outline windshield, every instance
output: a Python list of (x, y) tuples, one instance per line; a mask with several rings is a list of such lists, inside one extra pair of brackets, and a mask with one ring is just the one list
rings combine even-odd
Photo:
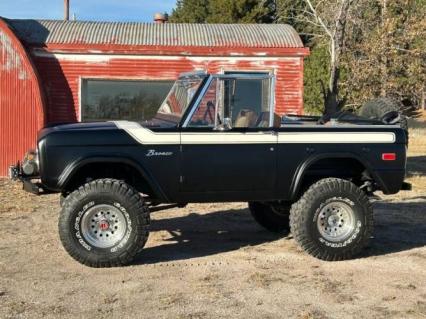
[(156, 118), (163, 119), (178, 124), (184, 114), (190, 103), (200, 86), (205, 77), (204, 75), (192, 75), (188, 76), (182, 77), (176, 81), (166, 99), (162, 105), (159, 109)]

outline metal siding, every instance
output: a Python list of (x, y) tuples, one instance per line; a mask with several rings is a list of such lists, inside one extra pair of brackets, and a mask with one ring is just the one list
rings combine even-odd
[(101, 44), (143, 46), (184, 46), (223, 47), (280, 48), (303, 48), (303, 44), (298, 34), (291, 26), (283, 24), (181, 24), (167, 23), (163, 24), (147, 23), (102, 22), (82, 21), (42, 20), (8, 20), (9, 24), (16, 30), (18, 37), (28, 44), (41, 46), (51, 44)]
[(8, 29), (6, 24), (0, 18), (0, 132), (0, 176), (6, 176), (8, 172), (8, 167), (20, 160), (28, 149), (35, 146), (37, 132), (43, 125), (43, 110), (42, 100), (37, 79), (31, 64), (28, 59), (18, 39), (14, 37), (12, 32)]
[(242, 59), (234, 58), (231, 62), (225, 58), (221, 58), (205, 60), (201, 57), (192, 59), (188, 57), (178, 57), (162, 60), (145, 58), (146, 59), (136, 59), (116, 58), (106, 61), (102, 59), (98, 62), (79, 60), (58, 60), (52, 57), (43, 57), (35, 56), (34, 60), (44, 84), (48, 103), (47, 116), (49, 122), (70, 122), (79, 120), (80, 109), (79, 100), (79, 89), (80, 78), (92, 78), (166, 80), (175, 80), (180, 73), (203, 69), (213, 73), (219, 73), (224, 70), (263, 71), (267, 70), (274, 71), (277, 77), (276, 88), (276, 100), (277, 110), (280, 114), (289, 113), (301, 113), (303, 102), (302, 98), (303, 86), (303, 58), (299, 57), (289, 58), (279, 58), (271, 60), (259, 58), (249, 61)]

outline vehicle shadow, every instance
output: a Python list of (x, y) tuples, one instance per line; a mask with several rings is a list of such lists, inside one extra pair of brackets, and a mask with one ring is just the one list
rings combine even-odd
[(255, 222), (247, 209), (218, 211), (207, 214), (202, 214), (192, 213), (186, 216), (172, 217), (172, 218), (152, 220), (151, 225), (151, 233), (157, 231), (166, 230), (171, 236), (171, 238), (165, 239), (164, 243), (157, 246), (144, 248), (133, 264), (149, 264), (182, 260), (228, 252), (236, 250), (246, 246), (255, 246), (260, 244), (277, 240), (287, 236), (288, 232), (279, 234), (271, 233), (265, 230)]
[[(198, 214), (194, 213), (184, 216), (153, 220), (151, 227), (151, 232), (165, 230), (172, 236), (157, 246), (145, 248), (136, 259), (134, 264), (151, 264), (184, 260), (234, 251), (247, 246), (254, 246), (283, 239), (287, 240), (291, 238), (288, 233), (278, 234), (270, 233), (259, 226), (252, 218), (247, 209), (218, 211), (207, 214)], [(380, 256), (426, 246), (426, 198), (421, 196), (400, 202), (390, 202), (382, 201), (374, 203), (375, 225), (374, 238), (370, 241), (370, 245), (363, 251), (360, 257)]]
[(426, 246), (426, 196), (419, 196), (409, 199), (409, 201), (393, 202), (380, 201), (374, 204), (375, 228), (374, 237), (363, 254), (364, 257), (384, 255), (409, 250), (415, 248)]
[(426, 156), (411, 156), (407, 158), (407, 175), (408, 177), (415, 176), (426, 176)]

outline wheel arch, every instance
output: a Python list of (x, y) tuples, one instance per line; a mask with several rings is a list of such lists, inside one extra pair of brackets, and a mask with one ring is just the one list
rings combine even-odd
[[(297, 169), (292, 182), (290, 189), (290, 198), (295, 200), (301, 189), (303, 185), (304, 179), (311, 168), (317, 163), (324, 160), (328, 160), (337, 159), (342, 160), (355, 161), (359, 163), (371, 177), (374, 181), (378, 183), (380, 187), (383, 187), (383, 183), (379, 176), (375, 172), (369, 162), (365, 159), (353, 153), (347, 152), (343, 153), (332, 153), (316, 154), (311, 156), (304, 161)], [(323, 176), (325, 177), (329, 177), (331, 176)]]
[[(89, 167), (97, 166), (101, 169), (113, 165), (117, 167), (128, 168), (140, 176), (133, 176), (136, 178), (142, 178), (144, 182), (146, 182), (153, 194), (149, 194), (162, 201), (167, 201), (167, 197), (160, 186), (152, 175), (141, 165), (136, 161), (130, 158), (125, 157), (103, 156), (96, 156), (77, 160), (68, 165), (58, 179), (58, 187), (63, 190), (68, 190), (73, 181), (77, 178), (79, 174)], [(114, 177), (112, 176), (101, 176), (103, 178)]]

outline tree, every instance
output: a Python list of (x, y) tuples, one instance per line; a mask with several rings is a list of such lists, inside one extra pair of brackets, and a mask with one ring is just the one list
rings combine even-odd
[(424, 18), (426, 14), (426, 3), (421, 0), (379, 0), (375, 1), (360, 0), (359, 6), (361, 10), (355, 10), (352, 16), (353, 22), (351, 26), (352, 30), (348, 34), (347, 45), (350, 49), (346, 53), (343, 59), (343, 68), (351, 74), (344, 81), (344, 90), (351, 102), (359, 105), (372, 98), (379, 96), (387, 96), (392, 97), (404, 105), (403, 110), (419, 107), (424, 101), (426, 77), (426, 22)]
[(313, 46), (312, 47), (310, 55), (305, 61), (304, 72), (304, 112), (310, 114), (321, 114), (324, 110), (323, 104), (319, 103), (322, 96), (321, 83), (327, 83), (329, 78), (329, 65), (330, 61), (327, 44), (318, 43)]
[(329, 70), (329, 82), (327, 87), (323, 84), (322, 92), (324, 99), (324, 112), (326, 116), (331, 116), (342, 108), (346, 102), (346, 98), (340, 98), (339, 93), (339, 82), (341, 70), (341, 59), (345, 49), (345, 43), (346, 29), (349, 11), (355, 0), (340, 0), (318, 1), (315, 3), (310, 0), (305, 0), (306, 6), (301, 15), (302, 19), (315, 27), (320, 36), (325, 37), (328, 43), (330, 59)]
[(272, 23), (272, 16), (274, 9), (273, 1), (267, 0), (260, 1), (258, 0), (211, 0), (209, 4), (209, 10), (210, 14), (206, 21), (209, 23)]
[(272, 16), (274, 9), (274, 0), (178, 0), (176, 7), (172, 12), (170, 20), (171, 22), (180, 23), (270, 23), (273, 21)]
[(176, 7), (172, 12), (170, 16), (170, 22), (177, 23), (205, 23), (207, 18), (209, 14), (208, 10), (209, 0), (177, 0)]

